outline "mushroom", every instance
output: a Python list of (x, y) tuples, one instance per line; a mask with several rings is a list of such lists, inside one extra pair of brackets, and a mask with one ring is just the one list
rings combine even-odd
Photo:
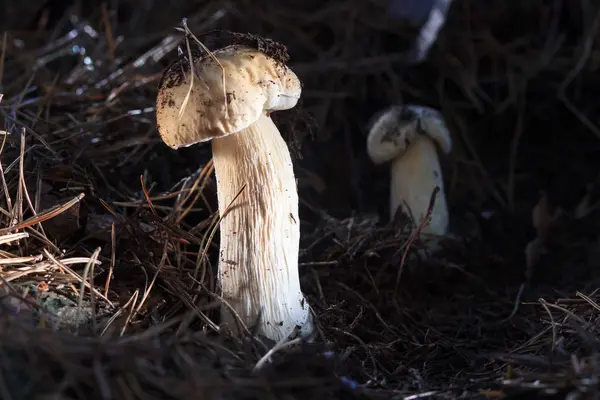
[[(217, 187), (220, 224), (219, 280), (225, 303), (221, 309), (221, 324), (236, 332), (238, 317), (247, 327), (254, 326), (257, 334), (278, 342), (294, 332), (309, 340), (313, 331), (313, 319), (309, 305), (301, 290), (298, 267), (300, 228), (297, 187), (290, 152), (277, 127), (269, 116), (272, 111), (292, 109), (301, 97), (301, 82), (282, 60), (256, 49), (242, 45), (231, 45), (193, 59), (193, 77), (186, 58), (180, 59), (166, 69), (157, 94), (157, 127), (163, 141), (174, 150), (211, 140)], [(187, 104), (183, 104), (189, 90)]]
[(391, 161), (390, 218), (393, 219), (399, 207), (419, 225), (426, 216), (432, 194), (436, 186), (440, 189), (434, 203), (430, 220), (421, 232), (441, 236), (445, 235), (448, 231), (449, 220), (448, 209), (445, 196), (443, 179), (437, 148), (447, 155), (451, 150), (452, 144), (450, 135), (440, 112), (428, 107), (414, 105), (392, 106), (377, 117), (371, 127), (367, 141), (367, 152), (374, 164), (382, 164)]

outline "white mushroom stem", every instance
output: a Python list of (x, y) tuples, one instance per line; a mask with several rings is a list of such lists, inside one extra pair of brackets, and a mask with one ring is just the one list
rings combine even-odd
[(436, 197), (430, 221), (421, 232), (442, 236), (447, 233), (449, 220), (442, 175), (436, 147), (434, 141), (422, 134), (417, 140), (412, 143), (403, 155), (394, 159), (391, 168), (391, 178), (390, 209), (392, 219), (400, 206), (404, 213), (413, 218), (417, 227), (427, 214), (429, 203), (434, 189), (437, 185), (440, 189)]
[[(298, 268), (298, 259), (300, 232), (297, 189), (293, 167), (288, 147), (270, 117), (263, 113), (255, 123), (241, 131), (212, 141), (213, 157), (217, 182), (219, 209), (221, 217), (229, 208), (220, 225), (219, 278), (224, 298), (249, 328), (258, 323), (257, 333), (278, 341), (290, 334), (297, 325), (303, 328), (302, 334), (310, 333), (312, 327), (309, 306), (301, 291)], [(236, 331), (236, 318), (225, 304), (222, 309), (222, 324)], [(245, 184), (247, 188), (233, 201)]]

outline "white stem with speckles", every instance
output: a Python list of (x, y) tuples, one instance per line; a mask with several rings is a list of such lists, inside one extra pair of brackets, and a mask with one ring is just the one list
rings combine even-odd
[(412, 217), (416, 225), (420, 224), (427, 212), (431, 196), (435, 187), (439, 186), (440, 190), (437, 194), (430, 221), (421, 232), (437, 235), (445, 235), (448, 230), (449, 219), (442, 174), (436, 147), (432, 140), (423, 136), (411, 144), (405, 153), (392, 161), (391, 174), (390, 211), (392, 219), (398, 207), (402, 207), (403, 212)]
[[(212, 141), (213, 156), (217, 185), (220, 216), (230, 207), (220, 224), (219, 278), (224, 298), (249, 328), (258, 323), (257, 333), (273, 340), (278, 341), (291, 333), (296, 326), (301, 326), (301, 334), (308, 337), (312, 332), (312, 316), (300, 286), (298, 264), (300, 229), (298, 211), (298, 194), (292, 162), (288, 147), (270, 117), (264, 114), (253, 125), (239, 132)], [(222, 324), (236, 331), (235, 317), (227, 307), (222, 306)], [(233, 202), (245, 183), (246, 187)]]

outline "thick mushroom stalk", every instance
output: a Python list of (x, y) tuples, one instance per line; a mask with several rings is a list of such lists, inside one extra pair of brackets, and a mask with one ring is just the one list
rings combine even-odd
[[(298, 211), (298, 197), (291, 157), (287, 146), (271, 118), (263, 113), (254, 124), (236, 134), (213, 140), (212, 144), (214, 165), (217, 180), (220, 214), (224, 215), (230, 204), (232, 208), (221, 222), (220, 233), (219, 275), (224, 298), (247, 324), (261, 316), (259, 331), (268, 338), (278, 340), (289, 334), (296, 326), (307, 328), (307, 323), (310, 319), (309, 307), (301, 291), (298, 270), (298, 261), (300, 230)], [(222, 314), (223, 323), (235, 327), (235, 316), (225, 307)], [(245, 190), (234, 200), (245, 184)]]
[[(272, 111), (289, 109), (295, 106), (301, 94), (300, 82), (294, 73), (282, 63), (257, 50), (242, 46), (229, 46), (212, 53), (219, 63), (209, 56), (200, 57), (193, 62), (194, 80), (187, 104), (179, 118), (179, 113), (190, 87), (191, 77), (189, 65), (185, 60), (180, 60), (168, 68), (160, 85), (157, 101), (157, 122), (161, 136), (170, 147), (177, 148), (211, 140), (217, 185), (219, 209), (222, 218), (220, 226), (219, 280), (226, 303), (222, 307), (222, 325), (237, 332), (238, 318), (250, 329), (255, 328), (257, 333), (275, 341), (283, 340), (298, 327), (300, 335), (309, 338), (313, 330), (310, 308), (301, 291), (298, 268), (298, 259), (300, 232), (297, 189), (291, 157), (287, 146), (269, 115)], [(222, 85), (224, 72), (225, 90)]]
[(440, 188), (435, 200), (430, 219), (421, 232), (436, 235), (444, 235), (448, 232), (449, 214), (445, 195), (442, 171), (438, 154), (438, 147), (445, 153), (451, 152), (451, 138), (440, 113), (430, 108), (410, 105), (401, 107), (395, 106), (385, 111), (372, 125), (367, 142), (367, 152), (376, 165), (391, 161), (390, 218), (394, 217), (399, 208), (419, 225), (427, 215), (431, 196), (436, 186)]

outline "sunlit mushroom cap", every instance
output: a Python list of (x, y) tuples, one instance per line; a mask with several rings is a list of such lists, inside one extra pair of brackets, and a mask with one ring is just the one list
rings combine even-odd
[(243, 46), (233, 45), (212, 52), (218, 63), (209, 54), (204, 54), (193, 62), (193, 85), (186, 104), (180, 117), (180, 111), (190, 88), (191, 76), (189, 64), (184, 57), (167, 68), (159, 86), (156, 105), (157, 126), (160, 136), (167, 145), (174, 149), (187, 146), (236, 133), (254, 123), (262, 113), (293, 108), (297, 103), (301, 94), (301, 84), (295, 73), (282, 63), (258, 50)]
[(439, 111), (429, 107), (413, 105), (393, 106), (383, 112), (375, 118), (370, 130), (367, 140), (367, 153), (375, 164), (380, 164), (390, 161), (405, 152), (413, 141), (420, 135), (427, 135), (437, 143), (442, 152), (449, 153), (452, 147), (452, 141), (442, 115)]

